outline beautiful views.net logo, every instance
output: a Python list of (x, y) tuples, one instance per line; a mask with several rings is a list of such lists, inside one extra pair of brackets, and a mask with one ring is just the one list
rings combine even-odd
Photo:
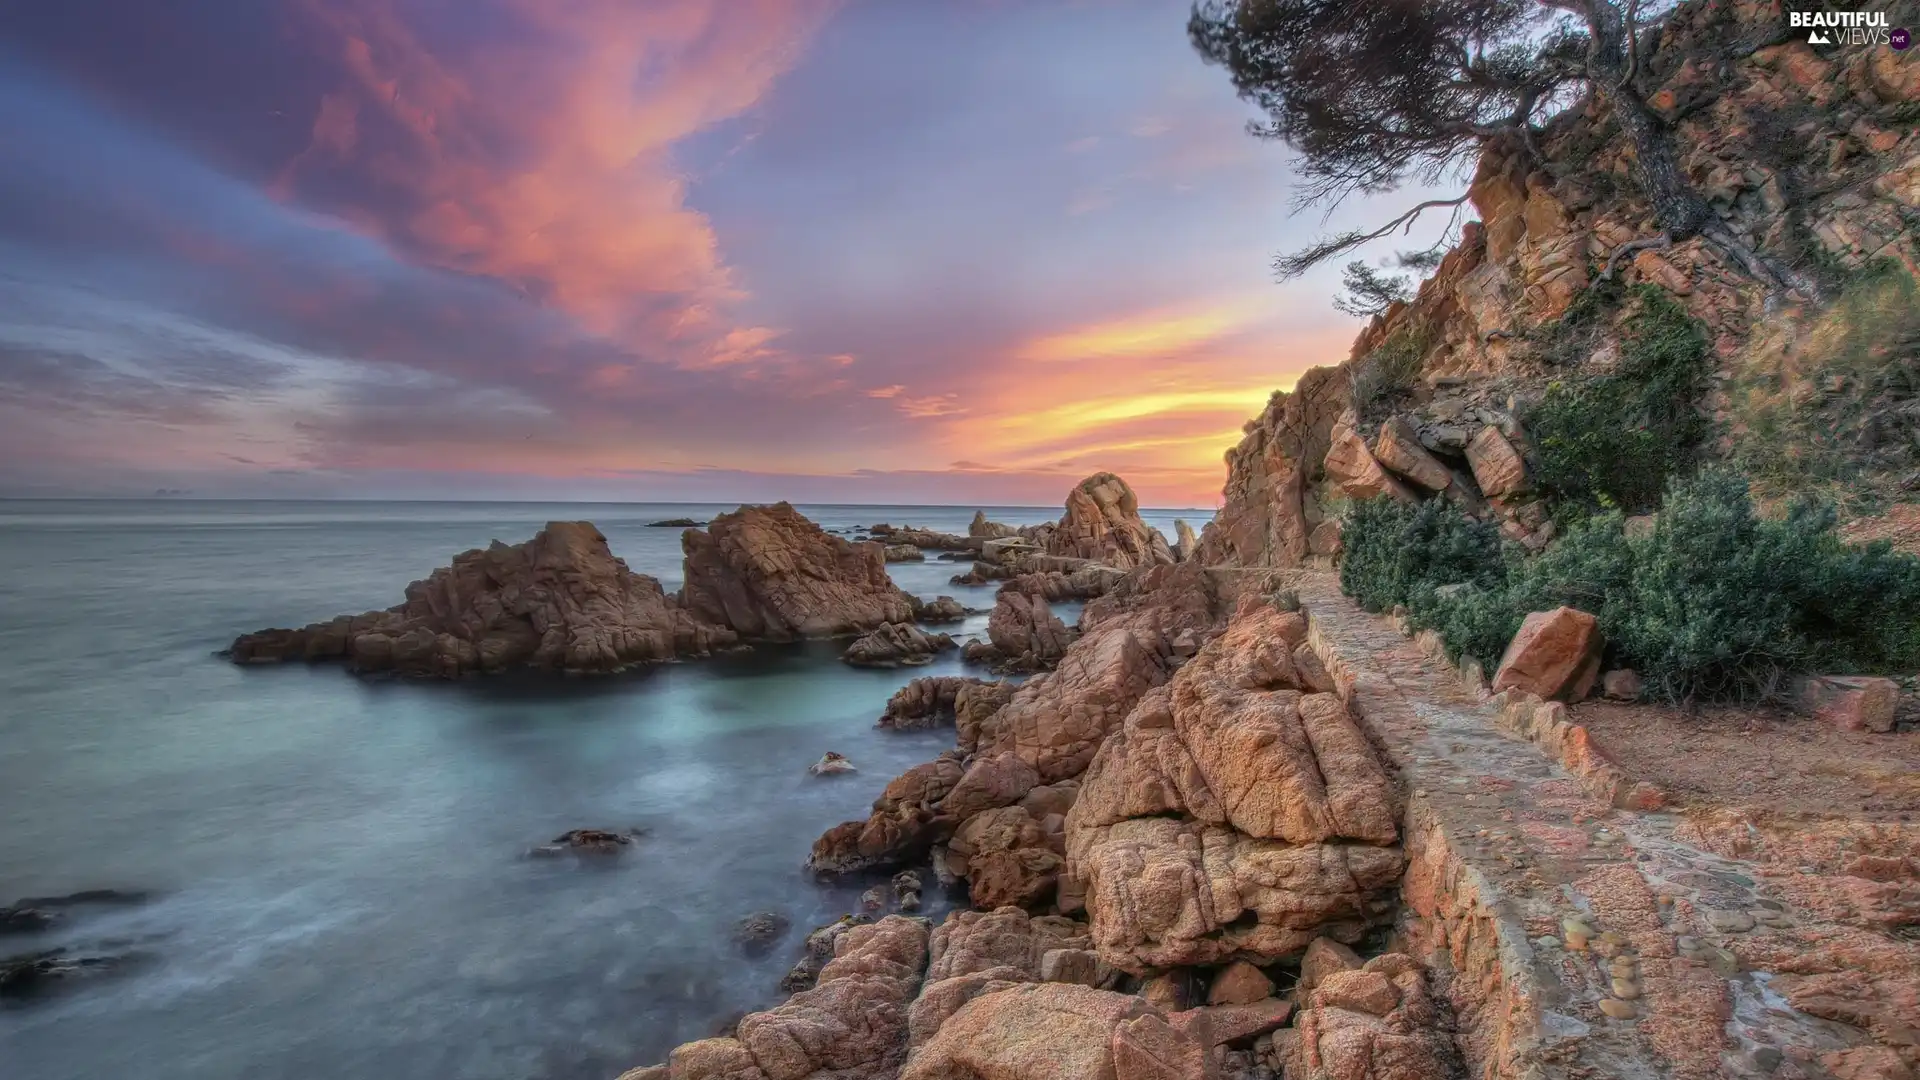
[(1808, 30), (1807, 42), (1813, 45), (1849, 44), (1854, 45), (1886, 44), (1903, 50), (1910, 41), (1906, 29), (1892, 29), (1886, 12), (1821, 12), (1793, 11), (1789, 13), (1790, 28)]

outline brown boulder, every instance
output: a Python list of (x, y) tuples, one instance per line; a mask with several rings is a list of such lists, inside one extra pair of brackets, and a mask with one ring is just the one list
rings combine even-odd
[(634, 573), (609, 550), (604, 534), (588, 522), (552, 522), (527, 542), (515, 545), (495, 544), (456, 555), (451, 564), (406, 587), (406, 601), (393, 608), (313, 624), (299, 630), (271, 629), (239, 637), (228, 652), (238, 664), (345, 659), (357, 670), (443, 678), (516, 667), (603, 673), (642, 663), (702, 655), (737, 642), (734, 631), (688, 612), (651, 577)]
[(1294, 1007), (1290, 1002), (1269, 998), (1238, 1004), (1210, 1005), (1193, 1011), (1206, 1015), (1215, 1045), (1244, 1043), (1281, 1027), (1291, 1015)]
[(873, 813), (864, 821), (850, 821), (831, 828), (814, 842), (806, 866), (816, 873), (845, 873), (900, 864), (923, 855), (932, 844), (944, 839), (943, 830), (952, 827), (952, 822), (937, 818), (936, 807), (965, 773), (957, 759), (946, 755), (908, 770), (888, 784), (874, 804)]
[(1512, 444), (1498, 428), (1490, 425), (1484, 428), (1467, 446), (1466, 451), (1469, 465), (1482, 494), (1491, 498), (1505, 497), (1523, 490), (1526, 485), (1526, 470), (1524, 460)]
[(1294, 993), (1303, 1002), (1306, 994), (1318, 986), (1327, 976), (1336, 972), (1360, 969), (1365, 963), (1351, 947), (1328, 938), (1317, 938), (1308, 946), (1301, 959), (1300, 970)]
[(967, 818), (948, 843), (948, 852), (965, 860), (971, 900), (977, 908), (992, 909), (1007, 906), (1031, 908), (1051, 901), (1061, 864), (1063, 842), (1058, 832), (1050, 833), (1021, 806), (1002, 806)]
[(1018, 531), (1012, 526), (994, 522), (987, 519), (983, 511), (976, 511), (968, 530), (968, 536), (985, 539), (1001, 539), (1016, 536)]
[(1016, 686), (1004, 683), (957, 676), (933, 676), (914, 679), (890, 698), (877, 726), (899, 730), (918, 730), (952, 723), (973, 728), (1011, 698)]
[(887, 668), (928, 663), (939, 652), (955, 648), (957, 643), (947, 634), (931, 634), (910, 623), (891, 623), (873, 630), (854, 641), (842, 655), (843, 661), (854, 666)]
[(968, 614), (967, 609), (952, 596), (938, 595), (933, 601), (921, 604), (915, 610), (915, 615), (918, 621), (929, 623), (947, 623), (963, 621)]
[(1260, 969), (1244, 961), (1236, 961), (1220, 971), (1214, 978), (1208, 993), (1207, 1004), (1212, 1005), (1245, 1005), (1271, 997), (1274, 990), (1274, 984)]
[(1579, 702), (1588, 696), (1598, 676), (1604, 644), (1594, 615), (1565, 606), (1553, 610), (1529, 614), (1503, 655), (1492, 685), (1493, 691), (1520, 690), (1547, 700)]
[(707, 530), (682, 533), (685, 585), (681, 591), (685, 607), (699, 619), (729, 627), (748, 638), (776, 640), (864, 632), (889, 623), (911, 623), (914, 601), (889, 578), (879, 544), (854, 544), (829, 534), (785, 502), (769, 506), (749, 506), (714, 518)]
[(1199, 540), (1189, 524), (1183, 519), (1174, 519), (1175, 539), (1172, 550), (1176, 561), (1184, 562), (1192, 558), (1198, 546)]
[(1334, 427), (1324, 462), (1327, 474), (1345, 495), (1361, 500), (1388, 495), (1406, 502), (1416, 498), (1409, 489), (1386, 471), (1368, 448), (1366, 442), (1350, 424), (1344, 421)]
[(964, 773), (940, 804), (942, 811), (958, 819), (964, 819), (987, 810), (1019, 804), (1039, 782), (1039, 776), (1032, 766), (1011, 751), (994, 755), (978, 755), (968, 765)]
[(988, 625), (989, 639), (1002, 656), (1016, 665), (1030, 670), (1042, 668), (1056, 661), (1066, 652), (1070, 639), (1068, 629), (1052, 612), (1045, 600), (1036, 598), (1016, 588), (1004, 587), (999, 592)]
[[(1398, 953), (1369, 960), (1366, 970), (1332, 973), (1309, 996), (1311, 1004), (1295, 1018), (1292, 1038), (1275, 1042), (1287, 1080), (1439, 1080), (1460, 1074), (1460, 1064), (1449, 1038), (1440, 1027), (1440, 1014), (1426, 990), (1422, 971), (1411, 959)], [(1386, 1005), (1385, 1012), (1368, 1011)]]
[[(943, 1023), (935, 1035), (915, 1051), (900, 1074), (900, 1080), (1155, 1080), (1169, 1076), (1200, 1080), (1208, 1066), (1207, 1047), (1166, 1023), (1165, 1017), (1137, 997), (1062, 983), (1040, 983), (1008, 987), (974, 997)], [(1156, 1022), (1143, 1027), (1129, 1023), (1141, 1018)]]
[(1419, 443), (1418, 433), (1404, 417), (1396, 416), (1383, 423), (1376, 440), (1373, 455), (1382, 465), (1430, 492), (1438, 493), (1447, 489), (1452, 484), (1452, 472)]
[(1631, 702), (1639, 700), (1644, 691), (1643, 681), (1637, 673), (1630, 669), (1618, 669), (1604, 673), (1601, 681), (1603, 696), (1612, 700)]
[(1810, 676), (1795, 679), (1791, 688), (1796, 706), (1825, 725), (1843, 731), (1884, 733), (1892, 730), (1900, 697), (1900, 684), (1889, 678), (1853, 676)]

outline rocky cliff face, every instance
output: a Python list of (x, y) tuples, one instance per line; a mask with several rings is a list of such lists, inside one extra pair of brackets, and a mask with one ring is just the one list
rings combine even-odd
[[(1619, 254), (1618, 283), (1653, 285), (1678, 301), (1709, 335), (1715, 382), (1704, 403), (1736, 438), (1748, 422), (1738, 398), (1756, 382), (1784, 396), (1832, 397), (1848, 377), (1807, 371), (1796, 358), (1822, 305), (1774, 300), (1698, 240), (1636, 251), (1622, 246), (1655, 237), (1650, 207), (1632, 180), (1630, 148), (1604, 107), (1591, 105), (1557, 116), (1539, 140), (1544, 163), (1517, 146), (1489, 144), (1470, 186), (1477, 216), (1410, 303), (1395, 304), (1360, 333), (1345, 364), (1306, 372), (1290, 392), (1277, 394), (1229, 455), (1224, 505), (1198, 545), (1202, 561), (1265, 566), (1306, 566), (1339, 550), (1335, 510), (1345, 501), (1387, 492), (1438, 492), (1499, 516), (1509, 535), (1540, 547), (1552, 538), (1544, 514), (1526, 498), (1531, 451), (1519, 417), (1552, 379), (1612, 369), (1624, 309), (1606, 313), (1574, 339), (1553, 332)], [(1892, 267), (1920, 276), (1920, 140), (1912, 125), (1920, 95), (1920, 57), (1880, 46), (1818, 51), (1790, 32), (1775, 5), (1741, 2), (1683, 5), (1646, 63), (1652, 106), (1670, 126), (1683, 168), (1741, 239), (1826, 284), (1831, 297), (1869, 268)], [(1901, 400), (1872, 402), (1859, 453), (1894, 470), (1920, 467), (1920, 417)]]
[(1061, 521), (1020, 530), (1046, 553), (1069, 558), (1094, 560), (1122, 570), (1174, 562), (1174, 556), (1164, 536), (1141, 520), (1137, 497), (1125, 480), (1111, 473), (1101, 472), (1085, 478), (1070, 492)]

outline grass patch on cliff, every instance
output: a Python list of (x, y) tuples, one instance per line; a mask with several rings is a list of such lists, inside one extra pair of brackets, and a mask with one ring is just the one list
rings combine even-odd
[(1605, 284), (1585, 292), (1546, 337), (1548, 351), (1587, 348), (1617, 324), (1617, 360), (1605, 372), (1570, 374), (1551, 382), (1541, 400), (1525, 411), (1522, 421), (1536, 452), (1536, 480), (1549, 497), (1588, 506), (1612, 505), (1635, 511), (1656, 504), (1667, 481), (1691, 463), (1712, 427), (1698, 405), (1707, 381), (1708, 342), (1703, 329), (1670, 294), (1656, 286), (1642, 284), (1627, 291), (1631, 312), (1616, 323), (1608, 317), (1615, 304)]
[(1394, 331), (1379, 345), (1356, 361), (1352, 367), (1353, 397), (1356, 409), (1362, 417), (1371, 417), (1382, 411), (1381, 406), (1389, 404), (1415, 385), (1432, 338), (1424, 327), (1404, 327)]
[(1575, 522), (1556, 545), (1531, 558), (1441, 499), (1410, 507), (1379, 499), (1355, 506), (1346, 523), (1347, 560), (1341, 568), (1343, 589), (1372, 611), (1404, 604), (1413, 627), (1440, 631), (1455, 659), (1467, 653), (1493, 665), (1528, 613), (1568, 605), (1595, 614), (1606, 637), (1610, 663), (1637, 669), (1652, 692), (1672, 700), (1756, 700), (1775, 697), (1789, 673), (1898, 673), (1920, 666), (1920, 560), (1880, 544), (1854, 548), (1838, 539), (1832, 505), (1801, 499), (1780, 519), (1757, 515), (1745, 480), (1730, 470), (1712, 469), (1670, 485), (1653, 529), (1631, 537), (1619, 510), (1602, 511)]
[(1870, 510), (1899, 495), (1906, 475), (1920, 466), (1920, 285), (1897, 264), (1883, 264), (1854, 275), (1829, 310), (1804, 327), (1786, 327), (1754, 344), (1730, 393), (1731, 457), (1771, 497), (1817, 490), (1853, 509)]

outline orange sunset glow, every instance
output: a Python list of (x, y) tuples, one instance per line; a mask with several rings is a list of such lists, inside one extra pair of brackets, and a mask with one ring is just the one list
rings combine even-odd
[(1184, 2), (883, 4), (810, 0), (491, 0), (455, 9), (382, 0), (267, 0), (245, 19), (216, 19), (102, 2), (40, 9), (13, 31), (34, 58), (0, 74), (0, 153), (14, 189), (0, 220), (0, 493), (137, 495), (158, 487), (227, 496), (1057, 502), (1071, 482), (1096, 469), (1121, 472), (1151, 505), (1214, 506), (1240, 425), (1308, 367), (1343, 359), (1356, 324), (1332, 311), (1326, 274), (1276, 286), (1266, 269), (1272, 253), (1367, 207), (1292, 219), (1287, 153), (1244, 132), (1252, 111), (1186, 42)]

